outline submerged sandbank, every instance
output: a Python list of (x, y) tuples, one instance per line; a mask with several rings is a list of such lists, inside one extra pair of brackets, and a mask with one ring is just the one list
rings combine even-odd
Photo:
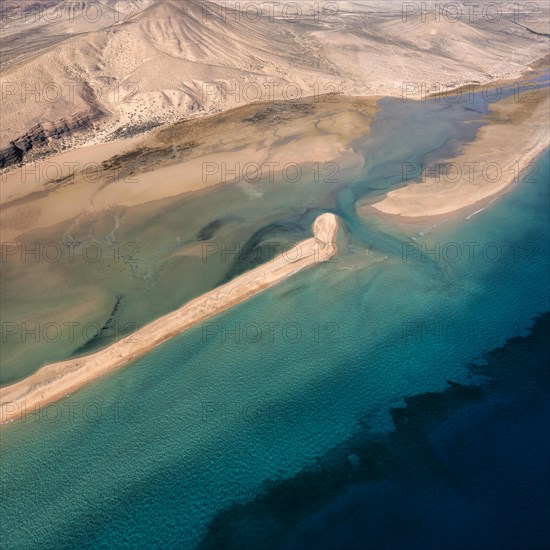
[(91, 355), (46, 365), (32, 375), (21, 381), (0, 389), (0, 421), (5, 424), (38, 408), (58, 400), (108, 372), (142, 356), (161, 343), (178, 334), (270, 287), (311, 265), (329, 260), (336, 252), (334, 241), (339, 222), (334, 214), (323, 214), (317, 218), (314, 224), (314, 237), (301, 242), (289, 251), (213, 290), (188, 303), (179, 309), (156, 320), (137, 331), (133, 335)]

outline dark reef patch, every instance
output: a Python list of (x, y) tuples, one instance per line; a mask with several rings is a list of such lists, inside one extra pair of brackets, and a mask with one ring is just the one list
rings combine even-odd
[(198, 232), (196, 236), (197, 240), (202, 241), (207, 241), (211, 239), (219, 229), (223, 226), (224, 222), (222, 219), (216, 219), (205, 226)]
[(550, 508), (550, 345), (550, 312), (538, 317), (530, 335), (510, 339), (504, 346), (486, 354), (486, 366), (471, 365), (472, 372), (486, 376), (486, 383), (467, 386), (452, 382), (442, 393), (427, 393), (405, 398), (405, 406), (391, 411), (394, 427), (387, 435), (373, 435), (365, 420), (354, 436), (316, 460), (316, 464), (290, 479), (270, 481), (252, 503), (230, 505), (215, 517), (200, 545), (200, 549), (223, 548), (381, 548), (549, 548), (550, 538), (544, 527)]

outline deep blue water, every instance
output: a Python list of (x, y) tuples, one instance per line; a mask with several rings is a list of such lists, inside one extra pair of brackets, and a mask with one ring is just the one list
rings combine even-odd
[[(406, 408), (396, 412), (396, 426), (390, 437), (379, 441), (365, 433), (359, 433), (348, 442), (347, 456), (362, 456), (365, 464), (334, 460), (345, 449), (336, 449), (325, 470), (307, 488), (332, 477), (339, 491), (329, 501), (298, 517), (292, 527), (270, 536), (281, 535), (277, 545), (286, 548), (456, 548), (548, 548), (547, 518), (550, 505), (550, 384), (548, 339), (550, 331), (550, 315), (539, 319), (533, 334), (509, 341), (505, 346), (489, 356), (489, 365), (483, 369), (491, 381), (480, 388), (451, 388), (444, 393), (420, 395), (408, 402)], [(271, 509), (273, 516), (281, 517), (284, 502), (274, 490), (263, 495), (267, 506), (249, 505), (247, 509), (235, 510), (220, 518), (205, 546), (216, 547), (215, 535), (231, 538), (238, 520), (259, 514), (257, 510)], [(303, 500), (308, 499), (306, 490), (300, 493)], [(294, 484), (304, 483), (303, 479), (295, 479)]]

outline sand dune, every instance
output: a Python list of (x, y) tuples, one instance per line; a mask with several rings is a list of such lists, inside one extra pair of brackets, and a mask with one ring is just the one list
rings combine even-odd
[(301, 242), (286, 253), (275, 258), (270, 262), (248, 272), (190, 302), (179, 309), (151, 323), (137, 331), (133, 335), (91, 355), (48, 365), (22, 381), (0, 389), (0, 417), (2, 424), (14, 420), (37, 408), (58, 400), (104, 374), (142, 356), (161, 343), (186, 330), (266, 289), (271, 287), (301, 270), (317, 263), (329, 260), (336, 253), (335, 238), (338, 225), (337, 218), (332, 214), (323, 214), (317, 218), (314, 224), (314, 237)]

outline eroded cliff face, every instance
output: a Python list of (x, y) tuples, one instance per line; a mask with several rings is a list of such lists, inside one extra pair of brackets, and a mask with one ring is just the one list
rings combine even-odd
[(22, 135), (11, 141), (8, 147), (0, 149), (0, 168), (6, 168), (25, 161), (37, 158), (44, 154), (49, 153), (69, 143), (74, 138), (82, 134), (93, 132), (95, 125), (108, 118), (108, 112), (99, 102), (93, 89), (88, 83), (83, 83), (83, 89), (88, 99), (89, 109), (77, 112), (72, 115), (62, 118), (57, 121), (40, 123), (34, 126)]
[(67, 143), (72, 137), (93, 130), (94, 124), (105, 118), (105, 114), (99, 107), (87, 112), (81, 112), (53, 123), (45, 123), (36, 125), (23, 135), (12, 141), (8, 147), (0, 150), (0, 168), (6, 168), (40, 156), (44, 153), (50, 153), (54, 149)]

